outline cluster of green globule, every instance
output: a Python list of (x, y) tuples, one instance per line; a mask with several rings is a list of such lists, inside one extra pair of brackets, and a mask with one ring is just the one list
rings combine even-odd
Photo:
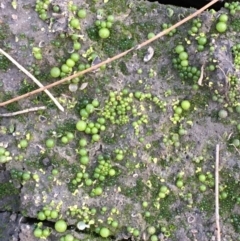
[(194, 202), (193, 201), (193, 197), (192, 193), (188, 193), (184, 195), (182, 195), (183, 200), (186, 201), (189, 207), (193, 207), (192, 206)]
[[(50, 72), (50, 76), (54, 78), (65, 77), (71, 74), (76, 71), (82, 71), (86, 69), (91, 67), (91, 63), (92, 61), (92, 65), (94, 61), (98, 57), (97, 53), (92, 50), (92, 48), (90, 48), (83, 57), (87, 59), (87, 61), (90, 61), (89, 63), (83, 63), (80, 58), (80, 54), (76, 52), (73, 52), (65, 62), (59, 67), (56, 66), (51, 68)], [(71, 37), (74, 42), (73, 45), (74, 50), (78, 50), (81, 48), (81, 44), (77, 41), (79, 35), (75, 34), (71, 35)], [(80, 81), (82, 77), (81, 75), (72, 79), (67, 82), (68, 84), (72, 83), (73, 84), (77, 87), (77, 85)], [(100, 66), (100, 70), (104, 70), (106, 66), (107, 65)], [(71, 90), (69, 91), (73, 91), (73, 92), (77, 90), (77, 88), (74, 90), (69, 89)], [(66, 37), (64, 33), (62, 37)]]
[(72, 53), (70, 57), (71, 58), (68, 58), (64, 64), (62, 64), (61, 68), (57, 67), (53, 67), (50, 71), (50, 74), (53, 78), (64, 77), (73, 72), (73, 69), (76, 64), (79, 60), (80, 59), (80, 55), (77, 53)]
[(203, 51), (207, 43), (207, 37), (203, 34), (199, 34), (201, 35), (196, 38), (197, 40), (197, 45), (198, 43), (197, 50), (199, 51)]
[(83, 171), (81, 173), (80, 171), (76, 173), (75, 178), (71, 180), (71, 183), (76, 187), (82, 184), (83, 183), (87, 186), (91, 186), (93, 184), (93, 180), (90, 177), (89, 173), (87, 173)]
[[(162, 25), (162, 29), (165, 30), (171, 27), (172, 25), (173, 24), (163, 23)], [(177, 31), (175, 27), (174, 29), (170, 31), (167, 35), (169, 36), (173, 36)]]
[[(183, 114), (187, 112), (191, 108), (191, 104), (189, 100), (182, 100), (178, 105), (174, 105), (173, 108), (174, 112), (173, 117), (170, 118), (171, 121), (175, 124), (176, 124), (182, 120), (183, 120)], [(178, 133), (184, 135), (185, 133), (181, 131), (182, 132)]]
[(240, 4), (237, 0), (236, 2), (226, 2), (224, 3), (224, 7), (229, 10), (230, 14), (233, 15), (238, 11), (240, 11)]
[(111, 29), (113, 25), (114, 21), (114, 16), (112, 15), (108, 15), (106, 19), (104, 20), (97, 20), (96, 19), (95, 24), (98, 28), (99, 29), (98, 34), (100, 38), (105, 39), (109, 37), (110, 35), (110, 30), (108, 29)]
[(9, 162), (11, 159), (12, 161), (11, 153), (5, 148), (0, 146), (0, 164), (3, 164)]
[(134, 237), (139, 237), (140, 236), (140, 232), (138, 228), (137, 230), (137, 228), (128, 226), (127, 229), (128, 233), (132, 235)]
[(96, 187), (91, 190), (90, 196), (93, 197), (102, 195), (103, 191), (103, 188), (99, 186)]
[(99, 104), (98, 100), (94, 99), (91, 103), (88, 103), (85, 107), (80, 110), (80, 115), (82, 118), (82, 120), (79, 120), (76, 124), (76, 129), (81, 132), (85, 132), (87, 134), (92, 135), (92, 141), (95, 142), (99, 141), (100, 139), (100, 133), (101, 131), (105, 131), (106, 127), (105, 125), (106, 121), (104, 117), (101, 117), (97, 118), (96, 122), (90, 121), (88, 118), (90, 117), (90, 113), (91, 115), (99, 105)]
[[(214, 92), (212, 98), (212, 100), (221, 104), (226, 102), (228, 103), (228, 107), (227, 108), (229, 112), (234, 112), (234, 107), (235, 109), (239, 105), (240, 101), (239, 100), (239, 96), (238, 92), (240, 81), (238, 77), (234, 75), (228, 75), (227, 78), (228, 82), (230, 87), (227, 94), (227, 100), (226, 97), (222, 93), (216, 90)], [(238, 114), (237, 109), (236, 109), (235, 110)]]
[(214, 187), (215, 184), (213, 174), (209, 172), (205, 173), (207, 174), (201, 173), (198, 174), (198, 179), (201, 183), (200, 187), (199, 185), (199, 189), (201, 192), (205, 192), (207, 189), (207, 187), (211, 188)]
[[(100, 196), (103, 192), (103, 191), (102, 187), (96, 185), (98, 183), (94, 182), (94, 179), (90, 178), (90, 174), (85, 171), (85, 169), (76, 173), (74, 178), (71, 181), (69, 185), (69, 189), (72, 193), (73, 192), (80, 186), (84, 186), (89, 187), (95, 185), (92, 189), (90, 193), (90, 196), (94, 197), (95, 196)], [(88, 160), (86, 161), (89, 162), (89, 158), (87, 155), (83, 157)], [(103, 178), (107, 177), (102, 174), (104, 173), (101, 173)], [(87, 165), (86, 164), (82, 164), (85, 165)], [(84, 162), (85, 163), (85, 159)], [(94, 178), (96, 178), (95, 176)], [(81, 160), (81, 157), (80, 158)]]
[(220, 185), (219, 188), (219, 199), (221, 200), (229, 198), (228, 197), (228, 193), (226, 189), (228, 187), (225, 185)]
[(71, 234), (65, 234), (67, 235), (62, 236), (59, 241), (79, 241), (81, 240), (75, 237)]
[(19, 141), (18, 148), (24, 149), (28, 147), (29, 143), (30, 142), (26, 139), (22, 139)]
[(178, 55), (177, 63), (175, 63), (176, 61), (176, 59), (174, 59), (173, 64), (180, 64), (181, 67), (187, 67), (189, 65), (188, 58), (188, 54), (185, 50), (184, 46), (182, 45), (177, 45), (175, 48), (175, 53), (179, 54)]
[(100, 180), (98, 181), (103, 181), (105, 180), (107, 176), (115, 176), (116, 174), (116, 170), (113, 168), (109, 157), (101, 155), (100, 154), (97, 158), (98, 162), (98, 165), (95, 167), (93, 176), (94, 178)]
[(232, 47), (232, 49), (234, 57), (234, 66), (238, 71), (240, 68), (240, 43), (235, 45)]
[(182, 188), (184, 186), (183, 175), (184, 177), (184, 172), (179, 172), (181, 173), (178, 173), (176, 182), (176, 186), (179, 188)]
[(163, 236), (167, 237), (171, 236), (170, 228), (166, 227), (167, 226), (162, 226), (160, 230), (161, 230), (161, 232), (165, 235)]
[(41, 19), (44, 20), (48, 19), (48, 15), (47, 12), (49, 7), (50, 1), (51, 0), (36, 0), (35, 10), (38, 14)]
[(166, 136), (164, 136), (162, 142), (163, 140), (163, 143), (167, 146), (172, 146), (176, 147), (176, 148), (180, 146), (180, 137), (178, 133), (170, 133), (170, 135)]
[(37, 182), (39, 181), (39, 175), (35, 173), (32, 173), (28, 171), (21, 171), (16, 169), (12, 169), (10, 173), (11, 173), (12, 180), (13, 179), (17, 179), (21, 181), (26, 181), (33, 180)]
[(51, 229), (48, 227), (44, 228), (43, 225), (43, 223), (41, 222), (39, 222), (33, 232), (34, 237), (38, 238), (45, 239), (50, 236), (51, 233)]
[(202, 156), (195, 156), (192, 158), (193, 162), (198, 163), (199, 163), (204, 160), (204, 157)]
[(95, 110), (95, 107), (96, 109), (99, 105), (99, 101), (96, 99), (95, 99), (90, 103), (86, 104), (86, 106), (80, 110), (80, 115), (83, 119), (87, 119), (91, 113), (92, 114)]
[[(236, 127), (238, 134), (232, 138), (231, 139), (231, 145), (232, 145), (237, 148), (239, 148), (240, 146), (240, 135), (239, 137), (240, 129), (240, 124), (237, 124)], [(239, 105), (235, 107), (235, 110), (239, 115), (240, 111), (240, 105)]]
[(202, 25), (202, 21), (199, 19), (194, 19), (192, 22), (192, 26), (190, 30), (188, 32), (189, 35), (194, 35), (198, 33), (199, 31), (199, 27), (200, 29)]
[(123, 160), (125, 155), (127, 151), (128, 150), (117, 149), (116, 148), (114, 152), (115, 154), (115, 160), (118, 161), (122, 161)]
[(64, 144), (68, 144), (70, 142), (74, 139), (74, 134), (71, 132), (66, 132), (61, 138), (61, 142)]
[(54, 220), (58, 218), (59, 216), (59, 212), (55, 209), (52, 207), (45, 206), (47, 207), (43, 207), (42, 210), (37, 213), (37, 219), (42, 220), (40, 221), (49, 220)]
[(119, 225), (118, 221), (114, 219), (111, 217), (109, 217), (107, 221), (107, 224), (116, 229)]
[(216, 25), (216, 28), (217, 32), (222, 33), (226, 32), (227, 28), (228, 15), (226, 14), (221, 14), (218, 19), (218, 21)]
[(86, 132), (84, 133), (88, 134), (92, 136), (92, 142), (96, 142), (100, 140), (100, 131), (104, 131), (106, 129), (105, 124), (105, 118), (101, 117), (99, 117), (95, 123), (91, 121), (87, 122), (89, 121), (83, 120), (79, 120), (76, 125), (77, 130), (81, 132)]
[(167, 104), (166, 102), (161, 100), (156, 96), (154, 96), (150, 93), (144, 93), (139, 91), (135, 91), (137, 92), (134, 92), (134, 96), (137, 100), (142, 101), (146, 100), (149, 101), (153, 102), (156, 106), (157, 106), (164, 112), (166, 112), (166, 108)]
[(167, 186), (164, 185), (160, 187), (160, 192), (159, 190), (158, 196), (161, 200), (162, 199), (166, 198), (167, 195), (169, 195), (170, 191)]
[(177, 45), (175, 48), (175, 53), (179, 54), (177, 58), (173, 58), (172, 61), (173, 66), (179, 73), (180, 78), (184, 80), (192, 80), (194, 84), (195, 83), (197, 82), (201, 74), (201, 72), (197, 67), (193, 66), (189, 66), (188, 57), (188, 55), (186, 51), (185, 50), (183, 45)]
[(93, 218), (97, 212), (97, 209), (95, 208), (90, 208), (87, 206), (85, 206), (85, 205), (80, 208), (75, 205), (74, 206), (70, 206), (67, 212), (67, 216), (68, 216), (75, 219), (80, 220), (81, 220), (81, 222), (76, 224), (77, 228), (81, 230), (82, 229), (84, 229), (83, 225), (86, 224), (84, 225), (94, 224), (94, 218)]
[(166, 111), (166, 102), (162, 101), (157, 97), (153, 97), (150, 92), (146, 94), (139, 91), (134, 93), (130, 93), (128, 89), (124, 89), (120, 92), (114, 91), (109, 92), (109, 98), (105, 102), (104, 108), (101, 112), (101, 115), (107, 119), (113, 124), (122, 125), (126, 124), (130, 122), (131, 116), (133, 121), (132, 124), (135, 130), (135, 134), (138, 135), (139, 133), (140, 126), (148, 123), (148, 115), (145, 114), (145, 108), (143, 104), (134, 102), (134, 99), (136, 99), (141, 102), (141, 101), (148, 100), (154, 102), (158, 106), (164, 111)]
[(80, 23), (80, 19), (85, 19), (87, 15), (87, 13), (86, 9), (80, 8), (76, 5), (72, 3), (74, 2), (69, 2), (68, 5), (68, 11), (72, 12), (71, 14), (71, 18), (69, 20), (69, 27), (75, 30), (80, 30), (81, 28)]
[(42, 53), (41, 48), (37, 47), (33, 47), (32, 50), (33, 55), (35, 59), (40, 60), (42, 59)]
[[(85, 166), (86, 165), (89, 163), (90, 159), (89, 160), (88, 149), (87, 151), (86, 147), (80, 147), (82, 148), (78, 149), (78, 151), (77, 151), (80, 156), (79, 160), (81, 164)], [(86, 178), (88, 178), (85, 176), (89, 174), (85, 173), (86, 174), (81, 177)], [(80, 178), (80, 174), (79, 172), (79, 177), (77, 178)]]
[(130, 112), (135, 118), (138, 114), (138, 112), (136, 107), (133, 103), (133, 95), (132, 93), (128, 93), (128, 91), (123, 90), (123, 91), (119, 93), (116, 90), (114, 93), (112, 90), (109, 94), (109, 98), (105, 102), (104, 108), (101, 113), (102, 116), (107, 119), (113, 124), (122, 125), (127, 124), (129, 121)]

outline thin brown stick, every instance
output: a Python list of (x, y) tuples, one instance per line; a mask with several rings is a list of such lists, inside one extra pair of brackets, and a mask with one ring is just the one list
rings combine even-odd
[(19, 111), (10, 113), (6, 113), (0, 114), (0, 117), (10, 117), (18, 115), (27, 113), (40, 110), (44, 110), (47, 108), (44, 106), (40, 106), (42, 107), (35, 107)]
[(130, 49), (104, 61), (85, 70), (72, 75), (55, 82), (46, 86), (20, 96), (14, 98), (10, 100), (0, 103), (0, 106), (4, 106), (11, 103), (38, 93), (63, 83), (74, 78), (97, 69), (103, 65), (106, 64), (110, 63), (122, 57), (135, 50), (137, 50), (149, 44), (154, 41), (170, 32), (172, 30), (178, 27), (195, 17), (214, 4), (220, 0), (213, 0), (207, 4), (203, 7), (187, 17), (180, 21), (175, 24), (169, 28), (157, 34), (157, 35), (150, 39)]
[(219, 214), (219, 144), (216, 145), (215, 168), (215, 207), (216, 225), (216, 239), (217, 241), (221, 241), (220, 229)]
[[(34, 81), (34, 83), (38, 85), (40, 87), (44, 87), (40, 81), (38, 80), (28, 71), (14, 59), (7, 53), (3, 50), (0, 47), (0, 53), (4, 55), (6, 57), (14, 64), (23, 72), (30, 78)], [(47, 89), (44, 90), (44, 91), (49, 97), (56, 105), (61, 111), (64, 111), (64, 108), (63, 107)]]

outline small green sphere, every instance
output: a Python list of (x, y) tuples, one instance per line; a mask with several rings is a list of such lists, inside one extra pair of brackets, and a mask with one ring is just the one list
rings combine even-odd
[(222, 14), (220, 15), (218, 20), (221, 22), (222, 22), (226, 23), (228, 20), (228, 16), (226, 14)]
[(221, 109), (218, 113), (219, 118), (223, 118), (221, 119), (227, 118), (228, 114), (228, 112), (227, 111), (222, 109), (222, 111)]
[(96, 187), (94, 191), (95, 195), (99, 196), (100, 195), (101, 195), (103, 191), (101, 187)]
[(56, 231), (60, 233), (62, 233), (66, 231), (67, 229), (67, 224), (63, 219), (62, 221), (61, 219), (57, 221), (54, 226)]
[(46, 147), (49, 148), (53, 148), (55, 145), (55, 140), (51, 138), (50, 138), (46, 140)]
[(80, 23), (78, 19), (74, 18), (70, 21), (70, 26), (73, 28), (79, 28), (80, 27)]
[(77, 14), (79, 18), (84, 19), (86, 17), (87, 13), (85, 9), (80, 9)]
[(184, 110), (189, 110), (191, 106), (190, 102), (187, 100), (183, 100), (181, 103), (181, 108)]
[(26, 148), (28, 145), (28, 141), (26, 139), (22, 139), (24, 140), (21, 140), (19, 144), (21, 148)]
[(227, 24), (224, 22), (218, 22), (216, 25), (216, 30), (220, 33), (224, 33), (227, 29)]
[(175, 48), (175, 52), (179, 54), (182, 52), (184, 52), (184, 48), (183, 45), (177, 45)]
[(64, 237), (64, 241), (74, 241), (74, 236), (72, 234), (68, 234)]
[(99, 31), (99, 37), (104, 39), (109, 37), (110, 36), (110, 32), (108, 28), (101, 28)]
[(36, 228), (34, 231), (34, 233), (33, 233), (36, 238), (40, 238), (42, 235), (42, 230), (40, 228)]
[(148, 34), (147, 38), (150, 39), (154, 37), (156, 35), (152, 32), (148, 33)]
[(84, 131), (86, 129), (87, 125), (87, 123), (85, 121), (81, 120), (79, 120), (76, 125), (76, 129), (79, 131)]
[(110, 236), (110, 230), (107, 228), (104, 227), (100, 229), (100, 233), (101, 237), (106, 238)]
[(57, 67), (53, 67), (50, 72), (50, 75), (54, 78), (58, 78), (60, 76), (61, 70)]

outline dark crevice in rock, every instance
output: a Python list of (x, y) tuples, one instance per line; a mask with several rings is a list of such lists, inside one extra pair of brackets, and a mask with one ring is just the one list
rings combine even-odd
[[(150, 2), (159, 2), (161, 4), (169, 5), (173, 5), (181, 7), (190, 8), (192, 7), (193, 8), (199, 9), (205, 5), (210, 1), (206, 0), (198, 0), (194, 1), (190, 0), (180, 0), (182, 1), (176, 0), (157, 0), (159, 1), (153, 0), (147, 0)], [(220, 1), (216, 3), (211, 7), (209, 8), (214, 9), (217, 11), (220, 10), (223, 6), (224, 5), (224, 1)]]

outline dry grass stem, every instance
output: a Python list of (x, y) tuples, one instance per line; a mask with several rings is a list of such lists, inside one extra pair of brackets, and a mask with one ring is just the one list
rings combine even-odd
[(4, 106), (11, 103), (21, 99), (26, 98), (30, 96), (46, 90), (53, 87), (63, 83), (67, 81), (97, 69), (103, 65), (106, 64), (110, 63), (122, 57), (135, 50), (137, 50), (153, 42), (163, 36), (167, 34), (172, 30), (180, 26), (193, 18), (197, 16), (205, 10), (212, 6), (214, 4), (218, 2), (220, 0), (213, 0), (207, 4), (200, 9), (195, 12), (182, 20), (173, 25), (169, 28), (157, 34), (157, 35), (150, 39), (136, 46), (117, 55), (111, 58), (109, 58), (104, 61), (89, 68), (83, 71), (79, 72), (48, 85), (40, 88), (33, 91), (4, 102), (0, 103), (0, 106)]
[(215, 207), (216, 225), (216, 239), (217, 241), (221, 241), (221, 234), (219, 218), (219, 144), (216, 145), (215, 163)]
[[(6, 57), (14, 64), (23, 72), (30, 78), (34, 81), (34, 83), (38, 85), (40, 87), (44, 87), (41, 82), (40, 82), (28, 71), (22, 66), (14, 59), (7, 53), (3, 50), (0, 47), (0, 53), (4, 55)], [(56, 105), (61, 111), (64, 111), (64, 108), (63, 107), (47, 89), (44, 90), (44, 91), (49, 97)]]
[(18, 115), (27, 113), (40, 110), (43, 110), (48, 109), (44, 106), (40, 106), (42, 107), (35, 107), (27, 109), (24, 110), (11, 113), (6, 113), (0, 114), (0, 117), (9, 117)]

